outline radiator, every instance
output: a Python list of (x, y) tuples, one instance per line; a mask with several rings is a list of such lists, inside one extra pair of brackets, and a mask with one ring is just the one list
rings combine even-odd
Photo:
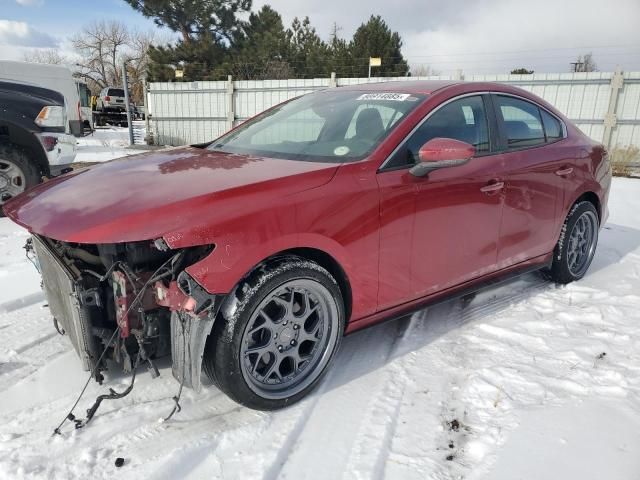
[(34, 235), (33, 241), (41, 272), (44, 289), (51, 313), (69, 337), (82, 363), (83, 368), (88, 371), (93, 369), (96, 359), (95, 355), (96, 349), (94, 337), (91, 333), (91, 327), (89, 318), (84, 308), (80, 306), (78, 289), (68, 268), (57, 258), (48, 245)]

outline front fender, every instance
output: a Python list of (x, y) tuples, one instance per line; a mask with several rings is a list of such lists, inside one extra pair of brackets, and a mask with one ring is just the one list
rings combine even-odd
[(242, 278), (252, 270), (257, 265), (266, 259), (288, 250), (299, 248), (308, 248), (321, 251), (332, 257), (343, 269), (348, 278), (352, 270), (352, 263), (346, 249), (333, 239), (314, 233), (292, 234), (281, 236), (262, 243), (248, 234), (239, 233), (226, 235), (220, 238), (213, 252), (202, 260), (190, 266), (186, 270), (191, 276), (196, 281), (210, 294), (224, 294), (230, 292)]

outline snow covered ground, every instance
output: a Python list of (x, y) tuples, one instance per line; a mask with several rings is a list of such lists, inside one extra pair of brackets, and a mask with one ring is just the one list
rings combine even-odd
[[(161, 363), (161, 376), (153, 381), (148, 371), (140, 372), (133, 392), (123, 400), (105, 402), (90, 426), (77, 431), (67, 422), (61, 436), (50, 435), (73, 402), (86, 377), (67, 339), (56, 334), (39, 289), (39, 280), (20, 249), (27, 234), (4, 218), (0, 220), (0, 478), (162, 478), (367, 479), (578, 479), (637, 480), (640, 476), (640, 195), (640, 180), (615, 179), (610, 202), (611, 217), (602, 231), (596, 257), (585, 280), (560, 288), (531, 274), (479, 294), (469, 303), (458, 300), (437, 305), (395, 322), (386, 323), (347, 337), (329, 374), (310, 398), (286, 410), (266, 414), (239, 407), (209, 384), (200, 395), (186, 389), (182, 402), (183, 410), (167, 423), (158, 421), (170, 412), (178, 385), (172, 378), (168, 362)], [(121, 391), (129, 382), (128, 376), (111, 374), (102, 388), (93, 382), (76, 412), (80, 417), (98, 395), (112, 387)], [(119, 470), (113, 464), (117, 456), (126, 460)]]
[[(112, 126), (99, 127), (91, 134), (78, 139), (78, 148), (75, 162), (101, 162), (125, 156), (141, 153), (141, 149), (135, 149), (129, 148), (128, 128)], [(135, 121), (133, 122), (136, 139), (136, 143), (144, 139), (144, 121)]]

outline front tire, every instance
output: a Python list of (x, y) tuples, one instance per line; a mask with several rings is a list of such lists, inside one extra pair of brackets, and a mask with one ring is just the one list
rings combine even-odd
[(266, 262), (249, 275), (228, 297), (208, 339), (203, 369), (216, 385), (233, 400), (247, 407), (259, 410), (273, 410), (286, 407), (302, 399), (318, 384), (338, 350), (343, 335), (345, 319), (343, 300), (338, 284), (328, 271), (314, 262), (297, 257), (285, 257)]
[(553, 263), (549, 273), (552, 280), (561, 284), (566, 284), (582, 278), (586, 273), (593, 259), (597, 245), (599, 228), (599, 218), (596, 209), (590, 201), (582, 201), (573, 206), (566, 219), (562, 229), (561, 237), (554, 251)]
[(4, 216), (2, 206), (8, 201), (26, 190), (40, 183), (41, 177), (36, 167), (33, 163), (21, 149), (12, 145), (0, 145), (0, 217)]

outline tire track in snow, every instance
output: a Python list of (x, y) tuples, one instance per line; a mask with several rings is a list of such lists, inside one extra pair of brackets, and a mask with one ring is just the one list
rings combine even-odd
[[(464, 473), (471, 462), (464, 458), (465, 444), (469, 434), (465, 429), (454, 433), (448, 431), (447, 424), (455, 418), (463, 418), (464, 411), (458, 412), (454, 406), (460, 405), (459, 393), (464, 387), (466, 379), (458, 376), (452, 379), (441, 374), (449, 367), (442, 363), (438, 351), (427, 347), (450, 331), (498, 313), (502, 310), (531, 296), (550, 283), (532, 276), (507, 283), (503, 292), (494, 289), (482, 291), (464, 307), (465, 300), (455, 299), (428, 308), (415, 314), (411, 325), (413, 332), (395, 351), (401, 359), (389, 365), (392, 377), (398, 377), (404, 371), (406, 377), (401, 385), (389, 382), (385, 391), (379, 395), (372, 410), (370, 421), (365, 423), (358, 440), (360, 444), (355, 446), (353, 457), (345, 476), (349, 478), (383, 478), (387, 476), (406, 478), (425, 476), (432, 478), (455, 478)], [(433, 411), (438, 423), (425, 430), (424, 438), (403, 438), (402, 429), (408, 430), (405, 424), (419, 415), (416, 411), (423, 408), (422, 415), (438, 406), (441, 412)], [(423, 386), (439, 385), (432, 391), (421, 389), (420, 380), (412, 377), (417, 360), (415, 354), (419, 354), (425, 369), (432, 369), (436, 372), (431, 381), (427, 375)], [(433, 456), (443, 458), (453, 453), (455, 462), (433, 462)], [(408, 394), (410, 399), (425, 398), (425, 406), (413, 405), (415, 400), (405, 400)], [(404, 440), (406, 444), (399, 447), (404, 453), (395, 453), (394, 444)], [(387, 465), (393, 465), (391, 476), (386, 469)], [(439, 468), (434, 466), (443, 464), (446, 468)], [(454, 448), (448, 447), (453, 439)]]
[[(412, 320), (409, 316), (392, 323), (384, 324), (352, 335), (346, 338), (341, 349), (341, 353), (332, 366), (332, 375), (324, 380), (324, 387), (317, 397), (308, 419), (304, 423), (305, 428), (296, 432), (294, 448), (290, 451), (286, 448), (280, 449), (286, 456), (286, 461), (280, 467), (274, 464), (267, 479), (278, 478), (305, 478), (319, 474), (324, 478), (339, 478), (348, 464), (350, 455), (358, 437), (361, 425), (365, 421), (371, 400), (383, 391), (389, 380), (389, 373), (385, 367), (396, 351), (410, 327)], [(331, 445), (332, 456), (310, 471), (308, 461), (310, 455), (317, 455), (317, 444), (324, 445)], [(342, 432), (338, 439), (334, 433), (338, 431)]]
[(21, 297), (21, 298), (5, 302), (0, 305), (0, 314), (10, 313), (23, 308), (28, 307), (41, 302), (45, 300), (44, 292), (40, 291)]
[(326, 387), (327, 381), (332, 377), (333, 369), (328, 374), (321, 386), (313, 393), (311, 399), (305, 401), (306, 404), (298, 416), (293, 426), (283, 440), (278, 450), (275, 458), (265, 472), (263, 476), (263, 480), (276, 480), (279, 476), (283, 467), (287, 460), (297, 441), (301, 435), (313, 411), (320, 399), (322, 394)]
[(59, 335), (56, 331), (42, 336), (26, 344), (15, 350), (17, 354), (22, 354), (28, 350), (33, 348)]

